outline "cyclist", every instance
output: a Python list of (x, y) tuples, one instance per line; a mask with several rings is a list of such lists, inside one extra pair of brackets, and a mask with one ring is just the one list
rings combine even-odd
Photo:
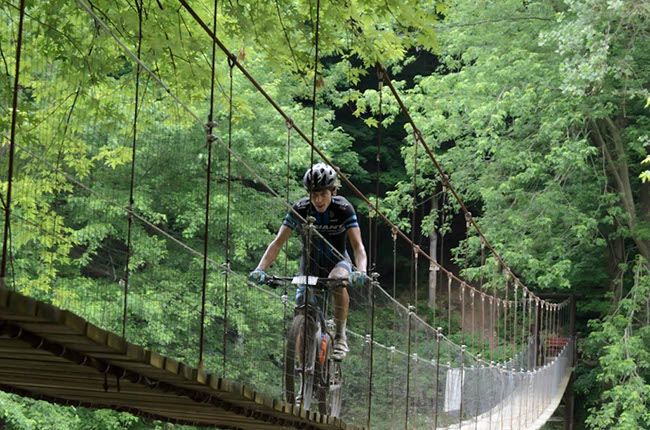
[[(303, 178), (303, 184), (309, 195), (294, 204), (292, 210), (288, 212), (275, 238), (268, 246), (256, 269), (249, 274), (249, 280), (258, 283), (263, 282), (266, 276), (265, 271), (274, 262), (293, 230), (299, 229), (303, 240), (303, 250), (300, 265), (301, 275), (335, 278), (348, 278), (348, 284), (353, 287), (362, 286), (366, 279), (367, 258), (354, 208), (345, 198), (336, 195), (339, 187), (336, 171), (325, 163), (318, 163), (307, 170)], [(338, 288), (334, 290), (334, 318), (336, 329), (332, 355), (335, 360), (342, 360), (349, 351), (345, 330), (350, 296), (345, 288)], [(309, 215), (315, 218), (314, 227), (320, 234), (311, 234), (312, 250), (307, 250), (307, 234), (299, 219), (306, 220)], [(351, 260), (346, 248), (348, 237), (355, 257), (356, 271), (352, 267)], [(305, 286), (300, 286), (295, 300), (302, 305)], [(334, 252), (320, 236), (335, 248)]]

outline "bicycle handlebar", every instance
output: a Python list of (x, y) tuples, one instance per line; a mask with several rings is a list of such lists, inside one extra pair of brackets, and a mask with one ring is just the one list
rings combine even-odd
[[(296, 285), (307, 285), (323, 289), (332, 288), (341, 288), (347, 286), (348, 282), (348, 278), (325, 278), (313, 276), (303, 276), (285, 277), (267, 276), (264, 281), (265, 283), (273, 288), (279, 287), (289, 283)], [(335, 285), (329, 285), (333, 283)]]

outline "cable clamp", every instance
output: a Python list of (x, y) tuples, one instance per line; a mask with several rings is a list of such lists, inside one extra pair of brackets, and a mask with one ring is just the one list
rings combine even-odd
[(231, 53), (228, 56), (228, 64), (230, 68), (233, 68), (237, 62), (237, 57), (235, 54)]
[(416, 127), (414, 127), (413, 132), (414, 132), (416, 143), (418, 140), (422, 143), (424, 143), (423, 136), (422, 138), (422, 133), (420, 129)]
[(295, 124), (293, 119), (290, 117), (289, 116), (286, 120), (286, 127), (289, 131), (290, 130), (294, 128), (295, 128)]
[(366, 334), (365, 337), (365, 343), (370, 344), (372, 340), (370, 334)]
[(210, 144), (211, 143), (218, 140), (218, 136), (212, 133), (209, 133), (207, 136), (207, 140)]
[(214, 128), (218, 126), (218, 122), (215, 120), (211, 120), (206, 123), (206, 127), (209, 128)]
[(387, 79), (387, 72), (385, 68), (378, 62), (376, 63), (377, 71), (377, 77), (380, 82), (382, 82)]

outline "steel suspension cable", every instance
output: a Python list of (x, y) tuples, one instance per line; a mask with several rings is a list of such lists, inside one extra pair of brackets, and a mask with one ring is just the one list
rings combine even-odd
[(6, 276), (6, 269), (8, 257), (8, 242), (10, 231), (11, 202), (13, 185), (13, 176), (15, 155), (16, 139), (16, 135), (20, 74), (20, 65), (22, 46), (23, 30), (25, 11), (25, 0), (21, 0), (20, 5), (20, 10), (18, 32), (16, 43), (16, 58), (14, 82), (12, 105), (9, 158), (7, 193), (5, 204), (5, 210), (4, 231), (2, 257), (0, 264), (0, 282), (4, 285)]
[(456, 191), (450, 183), (448, 177), (444, 172), (423, 137), (421, 132), (417, 127), (392, 82), (386, 69), (378, 61), (376, 65), (380, 72), (385, 82), (389, 87), (404, 114), (412, 128), (417, 140), (419, 140), (441, 177), (441, 181), (446, 185), (476, 230), (479, 235), (484, 241), (495, 257), (500, 263), (511, 275), (516, 283), (519, 283), (524, 289), (528, 289), (512, 272), (484, 235), (476, 222), (471, 216), (471, 214), (460, 198)]

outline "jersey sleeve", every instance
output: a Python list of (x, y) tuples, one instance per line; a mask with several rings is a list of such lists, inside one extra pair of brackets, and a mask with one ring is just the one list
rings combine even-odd
[(347, 203), (344, 208), (344, 221), (343, 223), (345, 230), (355, 227), (359, 227), (356, 212), (351, 204)]
[(296, 213), (298, 212), (297, 208), (297, 204), (294, 204), (291, 211), (287, 212), (283, 221), (282, 224), (283, 225), (293, 230), (296, 230), (300, 223), (296, 217)]

